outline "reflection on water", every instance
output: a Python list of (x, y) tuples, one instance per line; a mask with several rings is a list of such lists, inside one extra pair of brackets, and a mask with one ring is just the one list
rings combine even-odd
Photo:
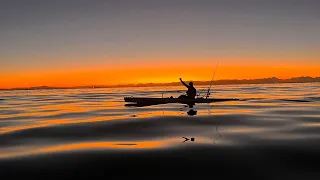
[(19, 156), (28, 156), (36, 154), (45, 154), (55, 152), (61, 152), (61, 151), (65, 152), (81, 150), (87, 150), (94, 149), (92, 150), (105, 149), (141, 149), (158, 148), (162, 148), (168, 146), (170, 142), (166, 141), (163, 142), (159, 141), (144, 142), (140, 142), (134, 141), (136, 142), (88, 142), (74, 143), (59, 145), (54, 145), (46, 147), (27, 147), (23, 149), (19, 148), (9, 148), (6, 153), (1, 153), (0, 158), (7, 158)]
[[(9, 158), (17, 156), (33, 155), (67, 151), (87, 151), (93, 149), (120, 149), (137, 150), (167, 148), (179, 148), (204, 144), (212, 146), (226, 146), (234, 147), (262, 145), (295, 145), (303, 140), (312, 143), (320, 140), (320, 108), (320, 83), (307, 83), (305, 84), (238, 85), (217, 86), (212, 89), (211, 97), (218, 98), (239, 98), (241, 101), (231, 101), (206, 104), (196, 104), (191, 108), (183, 104), (164, 104), (142, 107), (126, 107), (123, 98), (127, 96), (144, 97), (162, 97), (179, 96), (184, 87), (123, 88), (95, 89), (49, 90), (14, 91), (0, 91), (0, 158)], [(182, 144), (183, 137), (195, 137), (195, 141)], [(200, 91), (204, 92), (206, 87), (198, 87)]]

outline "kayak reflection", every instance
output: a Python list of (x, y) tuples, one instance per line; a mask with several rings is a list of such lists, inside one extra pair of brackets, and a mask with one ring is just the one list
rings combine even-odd
[[(156, 105), (167, 104), (165, 103), (141, 103), (137, 104), (125, 104), (125, 106), (139, 107), (143, 107)], [(196, 111), (192, 109), (194, 105), (195, 104), (187, 104), (186, 107), (192, 108), (188, 110), (190, 111), (187, 111), (187, 113), (189, 116), (193, 116), (197, 114), (197, 111)]]

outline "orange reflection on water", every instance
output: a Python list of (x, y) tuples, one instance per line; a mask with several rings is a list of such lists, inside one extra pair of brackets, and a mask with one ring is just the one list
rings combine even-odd
[(253, 94), (249, 93), (250, 94), (243, 94), (239, 93), (237, 97), (240, 98), (250, 99), (251, 98), (260, 98), (267, 99), (273, 97), (268, 94), (257, 93)]
[[(88, 108), (79, 106), (80, 103), (65, 104), (61, 103), (62, 104), (48, 105), (41, 105), (41, 107), (32, 109), (27, 111), (20, 115), (27, 118), (30, 117), (42, 117), (49, 116), (58, 115), (62, 113), (83, 113), (88, 111)], [(9, 117), (13, 117), (16, 115), (12, 114), (14, 115), (7, 116)], [(6, 118), (6, 116), (3, 116), (3, 118)]]
[(65, 124), (85, 123), (86, 123), (111, 120), (123, 118), (125, 116), (114, 116), (110, 117), (106, 116), (102, 116), (104, 117), (99, 117), (82, 120), (72, 120), (68, 119), (52, 120), (39, 121), (35, 121), (35, 123), (30, 125), (21, 125), (4, 127), (0, 128), (0, 134), (8, 133), (16, 131), (24, 130), (28, 129), (39, 128), (43, 127), (60, 125)]
[(207, 114), (216, 115), (221, 114), (219, 115), (224, 114), (233, 114), (237, 113), (242, 114), (252, 113), (256, 111), (257, 110), (243, 109), (215, 109), (211, 108), (213, 109), (203, 110), (199, 110), (197, 114), (199, 115), (202, 114), (206, 115)]
[(89, 109), (85, 107), (80, 107), (81, 103), (58, 103), (60, 104), (50, 105), (45, 105), (41, 106), (42, 110), (49, 110), (47, 111), (53, 110), (57, 112), (62, 113), (64, 111), (69, 112), (67, 113), (74, 112), (85, 112)]
[(125, 150), (128, 149), (146, 149), (163, 148), (172, 145), (175, 141), (176, 143), (176, 139), (167, 139), (169, 140), (154, 141), (150, 141), (118, 142), (85, 142), (68, 144), (58, 145), (50, 147), (40, 147), (18, 148), (6, 149), (6, 152), (2, 153), (0, 153), (0, 158), (9, 158), (23, 156), (36, 155), (49, 153), (60, 152), (65, 152), (85, 150), (112, 149), (116, 149), (114, 150), (121, 149)]
[(265, 128), (249, 128), (245, 127), (241, 128), (236, 128), (235, 127), (228, 129), (224, 129), (223, 132), (226, 133), (249, 133), (262, 132), (266, 130)]
[[(119, 109), (120, 108), (125, 108), (122, 106), (122, 102), (105, 101), (99, 102), (86, 102), (85, 100), (82, 102), (67, 103), (63, 103), (48, 105), (42, 105), (41, 108), (42, 112), (40, 113), (43, 113), (43, 111), (47, 111), (47, 113), (45, 114), (51, 115), (55, 113), (53, 112), (61, 113), (66, 112), (68, 113), (73, 112), (71, 113), (80, 112), (86, 112), (89, 110), (95, 110), (93, 111), (99, 110), (115, 108)], [(37, 112), (38, 114), (36, 115), (39, 115), (39, 111)], [(29, 115), (31, 114), (26, 114)]]
[(320, 127), (320, 123), (305, 123), (301, 124), (302, 126), (311, 127)]
[(142, 118), (152, 117), (165, 115), (168, 116), (174, 116), (181, 115), (181, 113), (185, 113), (186, 112), (176, 111), (151, 111), (153, 112), (149, 112), (137, 113), (135, 116), (135, 117)]

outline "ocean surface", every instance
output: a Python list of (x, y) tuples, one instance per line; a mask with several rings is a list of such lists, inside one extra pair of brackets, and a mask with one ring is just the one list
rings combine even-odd
[[(72, 175), (77, 174), (115, 176), (124, 176), (141, 177), (141, 174), (149, 177), (166, 176), (195, 176), (199, 177), (204, 176), (209, 178), (234, 176), (238, 178), (248, 176), (256, 178), (273, 179), (289, 178), (294, 179), (319, 179), (320, 129), (320, 83), (299, 83), (295, 84), (226, 85), (212, 86), (210, 98), (239, 98), (239, 101), (220, 102), (207, 104), (197, 104), (192, 108), (183, 104), (166, 104), (141, 107), (125, 106), (124, 97), (176, 97), (185, 92), (183, 86), (163, 87), (114, 88), (30, 90), (0, 91), (0, 174), (15, 175), (23, 173), (38, 175), (42, 173), (54, 175), (68, 173)], [(208, 87), (204, 86), (199, 87), (195, 86), (202, 97)]]

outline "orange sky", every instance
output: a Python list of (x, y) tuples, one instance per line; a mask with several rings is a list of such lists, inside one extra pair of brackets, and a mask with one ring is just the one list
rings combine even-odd
[[(155, 83), (170, 82), (178, 82), (180, 77), (186, 81), (190, 80), (197, 81), (210, 81), (214, 72), (217, 62), (205, 62), (204, 59), (200, 65), (192, 65), (192, 61), (189, 61), (182, 66), (177, 63), (174, 64), (169, 62), (155, 64), (135, 65), (122, 66), (121, 68), (115, 66), (109, 67), (105, 66), (97, 67), (78, 68), (74, 69), (62, 68), (59, 70), (51, 70), (44, 69), (41, 71), (36, 69), (27, 71), (13, 73), (1, 74), (0, 88), (11, 88), (22, 87), (43, 86), (41, 85), (63, 87), (70, 86), (93, 85), (111, 85), (131, 83), (147, 83), (151, 82)], [(273, 77), (284, 78), (288, 78), (302, 76), (308, 76), (315, 77), (320, 76), (320, 66), (316, 65), (303, 66), (302, 64), (286, 65), (279, 63), (274, 65), (270, 64), (261, 65), (248, 62), (244, 64), (235, 64), (219, 62), (219, 65), (216, 73), (215, 80), (224, 79), (249, 79)]]

